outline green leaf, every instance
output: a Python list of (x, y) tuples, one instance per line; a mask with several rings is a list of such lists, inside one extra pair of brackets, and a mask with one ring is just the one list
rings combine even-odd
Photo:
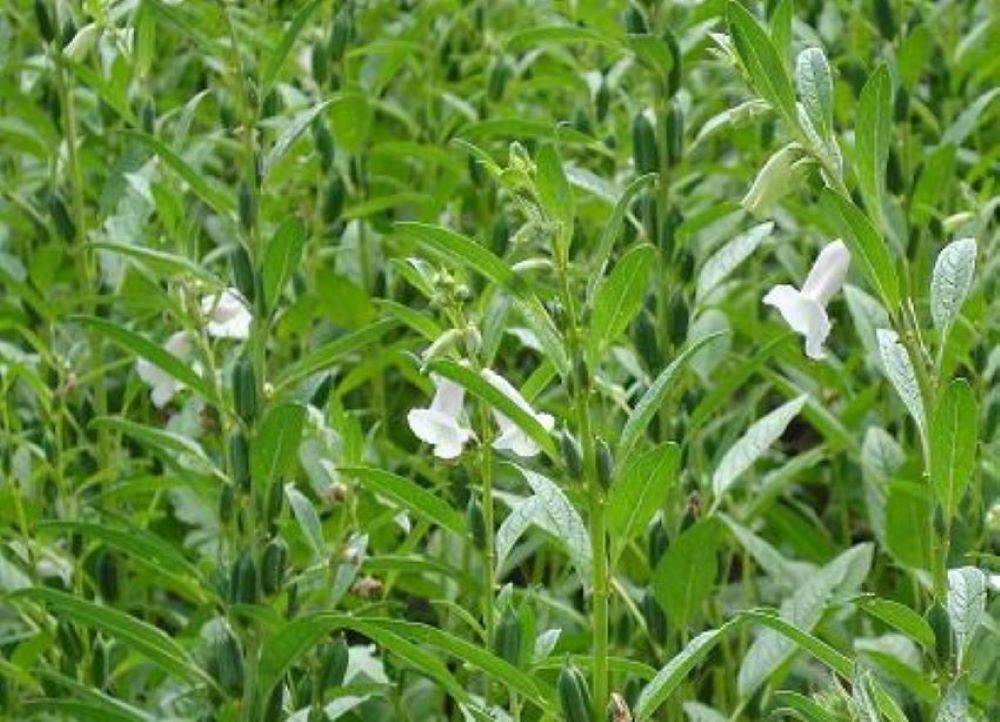
[(102, 250), (131, 257), (141, 262), (157, 273), (166, 276), (188, 276), (203, 281), (213, 287), (221, 288), (225, 284), (193, 260), (183, 256), (132, 244), (101, 241), (96, 241), (86, 244), (91, 248)]
[(262, 95), (266, 95), (294, 45), (297, 38), (322, 0), (311, 0), (300, 9), (284, 32), (276, 49), (266, 55), (267, 61), (261, 77), (263, 88)]
[(669, 74), (674, 62), (670, 48), (664, 40), (652, 34), (629, 34), (626, 41), (628, 46), (636, 55), (650, 70), (664, 78)]
[(751, 425), (739, 440), (728, 449), (717, 466), (712, 478), (712, 486), (716, 504), (718, 504), (737, 479), (756, 462), (771, 445), (781, 437), (790, 422), (802, 409), (809, 397), (801, 395), (775, 409)]
[(591, 263), (592, 272), (588, 283), (587, 298), (592, 299), (598, 283), (603, 279), (606, 267), (614, 246), (615, 241), (618, 237), (629, 208), (635, 196), (647, 186), (656, 180), (658, 174), (650, 173), (632, 180), (619, 197), (598, 239)]
[(822, 49), (817, 47), (810, 47), (802, 51), (798, 56), (796, 64), (796, 81), (797, 89), (807, 116), (815, 129), (824, 140), (829, 140), (833, 133), (833, 83), (828, 61)]
[(596, 366), (601, 361), (601, 353), (605, 346), (615, 341), (626, 329), (642, 305), (650, 272), (655, 264), (655, 254), (652, 246), (644, 244), (630, 249), (621, 257), (608, 276), (598, 287), (594, 301), (587, 341), (592, 365)]
[(781, 690), (774, 693), (775, 705), (773, 710), (774, 714), (783, 714), (796, 717), (806, 722), (842, 722), (841, 719), (810, 698), (800, 693)]
[(219, 403), (215, 388), (192, 369), (190, 364), (180, 359), (161, 346), (130, 330), (111, 321), (102, 318), (89, 316), (76, 316), (72, 318), (126, 349), (145, 359), (165, 372), (184, 385), (200, 394), (212, 403)]
[(14, 599), (27, 599), (43, 604), (58, 616), (64, 616), (85, 627), (99, 629), (121, 641), (128, 648), (139, 654), (172, 676), (188, 682), (215, 685), (210, 676), (199, 667), (180, 644), (161, 630), (114, 608), (106, 607), (51, 588), (34, 587), (10, 595)]
[(360, 481), (364, 487), (373, 493), (386, 498), (405, 509), (464, 538), (466, 531), (463, 516), (453, 509), (442, 496), (426, 489), (411, 480), (383, 470), (369, 467), (342, 467), (340, 471)]
[(547, 143), (539, 152), (536, 160), (537, 166), (536, 184), (541, 205), (549, 217), (562, 224), (563, 232), (568, 235), (572, 232), (574, 213), (574, 200), (572, 191), (565, 174), (558, 153), (553, 145)]
[(849, 247), (853, 260), (858, 262), (865, 277), (872, 285), (890, 313), (895, 313), (900, 305), (899, 283), (895, 266), (885, 243), (871, 223), (857, 207), (830, 188), (823, 188), (820, 198), (820, 207)]
[(942, 199), (947, 197), (957, 178), (955, 171), (956, 151), (955, 145), (945, 144), (937, 147), (926, 156), (912, 195), (909, 210), (913, 226), (920, 226), (933, 217), (941, 214), (941, 210), (938, 206)]
[(659, 375), (646, 391), (631, 413), (622, 430), (615, 454), (616, 459), (626, 459), (652, 419), (660, 409), (667, 394), (673, 387), (676, 378), (687, 362), (697, 351), (711, 341), (723, 335), (722, 333), (715, 333), (703, 337), (688, 345)]
[(364, 348), (376, 342), (390, 329), (397, 325), (396, 320), (386, 318), (375, 322), (339, 337), (312, 351), (307, 353), (278, 373), (275, 382), (275, 387), (284, 387), (301, 380), (313, 374), (324, 370), (341, 361), (344, 356)]
[(263, 165), (263, 173), (265, 177), (280, 161), (295, 142), (310, 125), (317, 116), (325, 110), (331, 101), (327, 100), (319, 103), (308, 109), (300, 112), (285, 126), (264, 158)]
[(635, 722), (643, 722), (651, 718), (693, 670), (709, 653), (733, 625), (727, 624), (719, 628), (703, 632), (694, 637), (682, 650), (669, 661), (643, 689), (636, 703), (634, 712)]
[(148, 134), (138, 131), (124, 131), (127, 136), (137, 141), (156, 154), (181, 177), (200, 198), (220, 214), (230, 216), (236, 212), (236, 205), (233, 197), (215, 182), (206, 178), (188, 164), (183, 158), (157, 138)]
[(730, 33), (736, 50), (755, 91), (778, 111), (791, 128), (797, 128), (797, 117), (795, 95), (786, 67), (772, 40), (746, 8), (737, 2), (731, 0), (727, 5), (727, 15)]
[(273, 309), (287, 281), (298, 267), (303, 249), (307, 240), (307, 231), (303, 222), (295, 217), (290, 217), (282, 223), (264, 249), (262, 265), (262, 282), (267, 309)]
[(888, 378), (918, 427), (923, 438), (927, 439), (927, 420), (922, 396), (913, 366), (906, 350), (900, 342), (896, 332), (888, 329), (876, 329), (876, 337), (884, 374)]
[(919, 614), (903, 604), (886, 599), (874, 597), (859, 599), (859, 606), (866, 612), (921, 644), (925, 650), (933, 651), (935, 643), (934, 633), (927, 621)]
[(960, 312), (963, 304), (972, 287), (975, 270), (977, 246), (974, 238), (962, 238), (951, 243), (941, 250), (935, 263), (931, 284), (931, 312), (935, 327), (945, 336)]
[(885, 191), (885, 173), (891, 140), (893, 91), (892, 80), (886, 65), (882, 63), (870, 76), (861, 93), (855, 132), (855, 151), (859, 184), (870, 217), (878, 221), (882, 216), (882, 201)]
[(608, 493), (607, 521), (610, 535), (613, 540), (613, 550), (612, 559), (616, 558), (629, 541), (644, 532), (656, 511), (663, 503), (669, 491), (679, 481), (680, 449), (674, 442), (668, 442), (635, 457), (618, 475)]
[(965, 379), (954, 379), (947, 387), (938, 401), (931, 423), (930, 446), (930, 477), (936, 491), (938, 499), (947, 519), (953, 519), (970, 481), (975, 465), (979, 415), (974, 393)]
[(696, 297), (700, 300), (705, 298), (759, 247), (760, 243), (773, 231), (774, 226), (773, 222), (766, 222), (757, 225), (733, 238), (711, 256), (703, 265), (698, 277)]
[(930, 535), (931, 527), (932, 506), (928, 491), (917, 484), (896, 480), (890, 484), (886, 504), (886, 547), (901, 564), (917, 569), (930, 569), (932, 554)]
[(326, 555), (326, 545), (321, 522), (318, 514), (312, 502), (304, 495), (296, 489), (292, 483), (287, 483), (284, 488), (284, 493), (295, 518), (307, 542), (313, 553), (314, 560), (324, 559)]
[(611, 45), (617, 44), (614, 39), (605, 34), (589, 28), (566, 24), (532, 27), (516, 31), (510, 34), (503, 43), (508, 50), (523, 50), (545, 43), (561, 44), (580, 43), (584, 42)]
[(715, 586), (718, 567), (717, 555), (720, 538), (720, 525), (714, 518), (708, 517), (694, 524), (673, 541), (653, 572), (651, 583), (654, 597), (666, 613), (671, 624), (681, 629), (691, 623), (705, 599)]
[(983, 112), (987, 109), (1000, 94), (1000, 88), (993, 87), (982, 94), (965, 109), (945, 132), (940, 140), (941, 144), (950, 144), (959, 147), (975, 129)]
[(290, 475), (293, 470), (303, 429), (306, 413), (305, 407), (297, 403), (281, 403), (270, 407), (254, 434), (251, 450), (251, 469), (254, 488), (264, 497), (270, 485)]
[(221, 473), (197, 442), (181, 434), (144, 425), (119, 417), (96, 417), (88, 424), (95, 428), (105, 428), (125, 434), (154, 451), (167, 463), (176, 467), (222, 478)]
[(958, 654), (958, 665), (961, 670), (963, 660), (976, 632), (986, 615), (987, 579), (983, 571), (974, 567), (966, 566), (948, 571), (948, 586), (947, 609), (950, 625), (955, 637)]

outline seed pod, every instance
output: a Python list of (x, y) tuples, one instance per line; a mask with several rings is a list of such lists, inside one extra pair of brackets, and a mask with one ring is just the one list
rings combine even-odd
[(276, 90), (271, 90), (264, 99), (261, 110), (262, 117), (267, 118), (275, 116), (279, 114), (283, 108), (283, 104), (281, 96)]
[(231, 473), (234, 484), (241, 490), (245, 492), (249, 491), (251, 486), (251, 478), (249, 458), (249, 447), (247, 439), (242, 430), (236, 429), (229, 435), (228, 446), (228, 451)]
[(48, 8), (46, 0), (35, 0), (34, 5), (34, 11), (39, 32), (44, 42), (49, 43), (55, 38), (55, 31)]
[(347, 643), (343, 637), (338, 637), (334, 642), (323, 645), (319, 653), (320, 661), (320, 672), (319, 677), (321, 690), (342, 686), (344, 681), (348, 665), (349, 651)]
[(140, 112), (142, 128), (148, 134), (152, 135), (155, 131), (155, 118), (156, 120), (154, 100), (148, 99), (143, 104)]
[(282, 708), (283, 700), (283, 685), (278, 683), (272, 691), (266, 704), (263, 715), (263, 722), (280, 722), (283, 718), (283, 712)]
[(235, 503), (235, 488), (231, 483), (224, 484), (220, 493), (219, 506), (218, 511), (220, 520), (222, 524), (228, 524), (232, 519)]
[(656, 568), (665, 553), (669, 547), (669, 537), (662, 520), (657, 520), (650, 530), (649, 534), (647, 554), (648, 554), (648, 562), (651, 569)]
[(894, 98), (894, 120), (898, 123), (904, 122), (908, 119), (910, 104), (910, 96), (909, 92), (905, 86), (900, 86)]
[(494, 650), (497, 655), (509, 663), (515, 666), (519, 664), (522, 637), (519, 619), (509, 606), (505, 611), (497, 628), (495, 635)]
[(574, 367), (574, 380), (576, 384), (576, 389), (581, 393), (587, 393), (590, 388), (590, 377), (589, 370), (585, 361), (582, 358), (577, 360)]
[(91, 662), (90, 666), (91, 678), (94, 685), (100, 689), (104, 688), (108, 678), (110, 670), (110, 657), (108, 647), (100, 637), (97, 637), (94, 642), (91, 648)]
[(486, 530), (485, 521), (482, 508), (478, 501), (474, 496), (470, 496), (469, 502), (467, 506), (467, 520), (474, 546), (480, 550), (485, 549), (486, 543)]
[(215, 644), (215, 653), (217, 657), (218, 669), (218, 683), (231, 697), (239, 697), (242, 693), (244, 682), (244, 668), (242, 655), (238, 641), (227, 629), (224, 634), (217, 638)]
[(608, 722), (632, 722), (632, 716), (626, 703), (624, 697), (616, 692), (611, 694), (607, 710), (607, 718)]
[(679, 209), (674, 205), (670, 205), (666, 213), (666, 217), (661, 225), (659, 235), (659, 247), (663, 254), (665, 259), (669, 260), (673, 257), (675, 250), (677, 230), (683, 222), (683, 216)]
[(284, 577), (288, 551), (287, 546), (282, 539), (278, 537), (270, 541), (265, 548), (262, 559), (261, 565), (262, 587), (265, 594), (270, 595), (277, 593), (281, 588)]
[(332, 389), (333, 379), (332, 374), (326, 374), (316, 388), (310, 400), (310, 404), (316, 408), (321, 410), (325, 408), (329, 399), (329, 396)]
[(671, 98), (676, 94), (680, 87), (682, 81), (683, 61), (683, 55), (676, 37), (668, 27), (664, 32), (662, 37), (670, 51), (672, 63), (667, 78), (667, 97)]
[(329, 38), (328, 47), (328, 54), (329, 60), (335, 62), (340, 61), (344, 54), (349, 39), (351, 34), (352, 22), (349, 6), (345, 5), (340, 10), (334, 20)]
[(636, 348), (648, 371), (659, 367), (661, 360), (655, 326), (648, 311), (642, 310), (638, 316), (635, 327), (635, 342)]
[(257, 413), (257, 385), (253, 366), (248, 355), (244, 354), (234, 364), (232, 375), (232, 383), (234, 404), (237, 415), (246, 423), (252, 423)]
[(238, 191), (238, 207), (240, 223), (244, 230), (250, 230), (254, 226), (256, 209), (256, 201), (252, 190), (249, 184), (245, 181), (241, 181)]
[(904, 192), (905, 188), (905, 183), (902, 172), (899, 155), (894, 148), (890, 148), (886, 168), (886, 186), (889, 191), (894, 194), (899, 194)]
[(695, 256), (689, 248), (681, 248), (677, 255), (677, 269), (679, 279), (686, 284), (691, 281), (694, 275), (695, 265)]
[(58, 193), (53, 193), (49, 195), (48, 204), (51, 217), (57, 231), (64, 241), (70, 242), (75, 238), (76, 232), (75, 225), (71, 218), (65, 203), (62, 198)]
[(643, 112), (638, 112), (633, 120), (632, 128), (633, 156), (636, 173), (640, 175), (659, 171), (659, 155), (653, 126)]
[(609, 109), (610, 101), (610, 90), (605, 78), (603, 76), (595, 95), (595, 115), (599, 123), (606, 119)]
[(96, 561), (96, 575), (101, 596), (106, 602), (113, 602), (119, 598), (119, 577), (117, 561), (113, 553), (107, 550), (102, 550), (98, 555)]
[(883, 38), (887, 40), (892, 40), (896, 34), (896, 25), (892, 5), (890, 0), (874, 0), (874, 10), (875, 22), (878, 29)]
[(502, 257), (506, 251), (509, 240), (510, 232), (509, 223), (505, 214), (501, 213), (497, 218), (493, 226), (491, 237), (491, 249), (495, 255)]
[(333, 138), (325, 122), (321, 117), (317, 117), (313, 122), (311, 127), (315, 145), (320, 158), (321, 167), (325, 172), (329, 170), (333, 163), (335, 158), (335, 147)]
[(604, 439), (598, 439), (596, 445), (597, 477), (601, 487), (605, 490), (609, 489), (613, 479), (614, 469), (614, 461), (611, 449)]
[(282, 512), (284, 501), (284, 489), (283, 484), (278, 481), (273, 481), (268, 490), (268, 494), (265, 518), (269, 527), (275, 526)]
[(343, 208), (345, 196), (345, 187), (344, 182), (338, 174), (334, 174), (328, 183), (325, 192), (322, 209), (323, 218), (326, 223), (331, 225), (337, 222), (340, 218)]
[(592, 722), (592, 705), (586, 681), (579, 669), (567, 658), (562, 667), (557, 680), (557, 685), (561, 708), (566, 722)]
[(689, 319), (689, 310), (683, 292), (677, 290), (670, 297), (667, 307), (667, 337), (674, 346), (678, 346), (683, 343), (687, 336)]
[(232, 602), (240, 604), (255, 604), (258, 598), (258, 587), (256, 566), (250, 551), (245, 548), (233, 565), (230, 582)]
[(510, 76), (510, 67), (502, 57), (499, 57), (492, 66), (489, 73), (487, 85), (487, 97), (492, 102), (497, 102), (502, 99), (506, 85)]
[(641, 10), (632, 3), (629, 3), (625, 12), (625, 24), (627, 32), (631, 34), (647, 34), (649, 30), (646, 19)]
[(935, 602), (926, 613), (925, 618), (934, 633), (935, 641), (935, 657), (938, 667), (942, 669), (947, 668), (951, 661), (953, 652), (952, 629), (947, 612), (939, 602)]
[(256, 284), (254, 271), (250, 255), (242, 243), (238, 243), (230, 255), (234, 284), (247, 301), (253, 303), (255, 296)]
[(641, 609), (651, 639), (658, 643), (662, 643), (666, 637), (666, 617), (651, 591), (647, 589), (644, 593), (641, 603)]
[(684, 119), (683, 112), (677, 103), (671, 103), (665, 118), (665, 134), (668, 165), (672, 167), (677, 165), (680, 161), (683, 150)]
[(235, 127), (236, 119), (232, 107), (221, 98), (218, 98), (218, 109), (220, 122), (224, 128), (231, 131)]
[(580, 450), (577, 442), (569, 432), (564, 428), (560, 434), (560, 443), (563, 460), (567, 470), (568, 474), (572, 480), (579, 480), (582, 475), (582, 462)]
[(313, 45), (310, 61), (310, 65), (313, 78), (318, 86), (324, 86), (329, 77), (329, 73), (330, 59), (327, 45), (321, 41)]
[(573, 126), (577, 131), (588, 135), (592, 134), (592, 127), (587, 113), (581, 108), (578, 107), (574, 115)]
[(73, 624), (65, 620), (60, 619), (57, 624), (56, 629), (56, 641), (63, 655), (75, 665), (81, 660), (83, 653), (83, 643), (79, 633)]

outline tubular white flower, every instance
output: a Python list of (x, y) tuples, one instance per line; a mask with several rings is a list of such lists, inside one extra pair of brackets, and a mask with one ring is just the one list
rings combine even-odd
[(252, 318), (247, 303), (239, 292), (233, 288), (229, 288), (221, 292), (201, 298), (201, 312), (207, 319), (206, 330), (212, 337), (242, 340), (248, 338)]
[(766, 304), (775, 307), (792, 329), (805, 338), (805, 349), (807, 356), (813, 359), (821, 359), (825, 357), (824, 343), (831, 329), (831, 323), (826, 310), (827, 304), (843, 285), (850, 262), (850, 254), (845, 244), (838, 239), (824, 247), (814, 263), (801, 290), (789, 285), (782, 284), (771, 289), (762, 301)]
[[(144, 358), (139, 358), (136, 363), (136, 371), (140, 378), (151, 387), (151, 399), (156, 408), (163, 408), (179, 390), (183, 389), (183, 384), (154, 364)], [(170, 336), (163, 347), (175, 356), (184, 357), (191, 351), (191, 340), (187, 331), (179, 331)]]
[[(499, 428), (500, 433), (493, 443), (494, 448), (500, 450), (508, 450), (521, 457), (530, 457), (536, 455), (540, 449), (536, 442), (507, 417), (493, 408), (493, 414)], [(550, 431), (554, 426), (554, 420), (552, 416), (546, 413), (536, 413), (516, 388), (500, 375), (489, 369), (483, 369), (482, 374), (483, 378), (536, 420), (546, 431)]]
[(436, 456), (443, 459), (454, 459), (460, 455), (466, 442), (473, 437), (472, 431), (461, 424), (460, 417), (462, 413), (464, 400), (464, 388), (451, 380), (434, 375), (432, 379), (436, 387), (436, 392), (429, 408), (413, 408), (407, 415), (408, 424), (415, 435), (423, 441), (433, 446), (433, 451)]

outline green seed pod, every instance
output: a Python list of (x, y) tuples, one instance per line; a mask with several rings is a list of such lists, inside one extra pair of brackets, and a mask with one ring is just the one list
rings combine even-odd
[(228, 452), (232, 479), (237, 488), (245, 492), (249, 492), (251, 485), (251, 478), (249, 456), (249, 445), (246, 437), (242, 430), (237, 428), (229, 435), (228, 446)]
[(218, 683), (231, 697), (238, 697), (242, 694), (244, 682), (244, 667), (242, 655), (239, 644), (233, 635), (227, 630), (224, 634), (215, 640), (215, 650), (218, 666)]
[(677, 290), (670, 297), (667, 307), (667, 336), (670, 342), (675, 346), (681, 345), (687, 337), (689, 318), (689, 308), (682, 292)]
[(83, 643), (79, 633), (73, 624), (65, 620), (60, 619), (57, 624), (56, 629), (56, 641), (62, 654), (75, 665), (82, 659), (83, 653)]
[(905, 86), (900, 86), (897, 91), (894, 98), (894, 118), (897, 123), (902, 123), (906, 121), (909, 115), (910, 103), (910, 96), (909, 92)]
[(887, 40), (892, 40), (896, 34), (896, 24), (893, 10), (891, 0), (874, 0), (874, 10), (875, 22), (878, 29), (883, 38)]
[(321, 682), (320, 686), (322, 690), (343, 685), (348, 665), (349, 655), (349, 649), (344, 637), (338, 637), (334, 642), (322, 645), (319, 653), (320, 663), (320, 671), (319, 678)]
[(648, 562), (651, 569), (653, 569), (657, 566), (669, 547), (669, 537), (662, 520), (657, 520), (650, 530), (648, 542)]
[(506, 252), (510, 234), (509, 223), (505, 214), (500, 214), (497, 218), (494, 224), (491, 235), (491, 249), (495, 255), (502, 257)]
[(252, 423), (257, 413), (257, 384), (252, 363), (248, 355), (244, 354), (234, 364), (232, 376), (232, 385), (234, 405), (237, 415), (246, 423)]
[(55, 38), (55, 31), (48, 8), (46, 0), (35, 0), (34, 5), (34, 12), (39, 32), (44, 42), (49, 43)]
[(587, 113), (581, 108), (577, 108), (575, 115), (574, 114), (573, 126), (576, 130), (584, 134), (588, 135), (592, 134), (592, 127)]
[(236, 119), (232, 107), (220, 98), (218, 102), (218, 109), (220, 122), (224, 128), (231, 131), (236, 126)]
[(606, 118), (609, 110), (610, 102), (610, 90), (605, 78), (602, 78), (595, 95), (595, 114), (598, 122), (603, 122)]
[(335, 146), (333, 138), (325, 122), (321, 117), (317, 117), (312, 124), (312, 132), (316, 148), (320, 158), (321, 167), (326, 173), (333, 164), (335, 157)]
[(231, 601), (238, 604), (254, 604), (258, 599), (259, 595), (256, 565), (249, 550), (244, 549), (233, 565), (230, 579)]
[(265, 548), (261, 563), (262, 588), (266, 595), (271, 595), (276, 593), (281, 589), (284, 578), (288, 552), (287, 546), (282, 539), (278, 537), (270, 541)]
[(487, 85), (487, 97), (492, 102), (497, 102), (502, 99), (511, 71), (509, 66), (504, 59), (505, 58), (499, 57), (492, 66), (489, 73)]
[(574, 367), (574, 379), (577, 390), (581, 393), (586, 393), (590, 388), (590, 377), (589, 370), (585, 361), (582, 358), (577, 360)]
[(349, 7), (345, 5), (338, 13), (332, 25), (328, 43), (328, 59), (335, 62), (340, 61), (344, 54), (349, 39), (351, 34), (352, 22)]
[(222, 487), (220, 494), (218, 511), (220, 520), (223, 525), (228, 524), (232, 519), (235, 506), (235, 488), (233, 484), (226, 483)]
[(91, 660), (90, 669), (92, 682), (97, 688), (102, 689), (105, 687), (110, 671), (110, 658), (108, 647), (100, 637), (96, 637), (91, 649)]
[(664, 613), (651, 591), (647, 589), (644, 593), (641, 603), (641, 609), (651, 639), (660, 645), (665, 641), (667, 632), (666, 623), (666, 618)]
[(672, 63), (667, 78), (667, 97), (672, 98), (680, 88), (682, 80), (683, 64), (683, 56), (677, 38), (668, 27), (664, 32), (662, 37), (670, 51)]
[(627, 32), (631, 34), (646, 34), (650, 31), (645, 17), (641, 10), (633, 3), (629, 3), (625, 12), (625, 24)]
[(256, 201), (252, 190), (249, 184), (245, 181), (241, 181), (238, 191), (238, 207), (240, 223), (244, 230), (249, 230), (254, 226), (256, 210)]
[(672, 167), (677, 165), (681, 159), (683, 151), (684, 116), (680, 106), (676, 103), (671, 103), (665, 118), (665, 134), (668, 165)]
[(517, 616), (509, 606), (505, 611), (495, 633), (494, 651), (498, 656), (514, 666), (519, 665), (522, 638), (520, 622)]
[(938, 667), (942, 669), (947, 668), (950, 664), (953, 652), (953, 636), (948, 613), (940, 603), (935, 602), (926, 613), (925, 618), (934, 633), (935, 641), (935, 657)]
[(313, 78), (317, 85), (322, 87), (329, 78), (330, 59), (327, 45), (321, 41), (313, 44), (310, 64)]
[(569, 432), (564, 428), (560, 434), (560, 443), (563, 460), (568, 474), (572, 480), (579, 480), (582, 476), (582, 459), (578, 443)]
[(644, 113), (638, 112), (633, 120), (632, 128), (633, 154), (635, 169), (637, 174), (641, 175), (658, 171), (660, 162), (654, 130), (652, 125)]
[(665, 259), (669, 260), (673, 258), (675, 250), (677, 230), (683, 222), (683, 215), (675, 205), (671, 205), (668, 209), (664, 220), (660, 228), (659, 237), (659, 247), (663, 254)]
[(57, 231), (64, 241), (70, 242), (75, 238), (76, 232), (76, 227), (62, 198), (58, 193), (49, 194), (48, 203), (51, 219)]
[(614, 470), (614, 461), (611, 449), (605, 440), (598, 438), (596, 445), (597, 477), (601, 487), (605, 490), (609, 489), (613, 480)]
[(469, 502), (467, 506), (467, 520), (474, 546), (480, 550), (485, 549), (486, 543), (486, 532), (485, 520), (482, 508), (478, 501), (474, 496), (470, 496)]
[(557, 680), (557, 686), (561, 708), (566, 722), (592, 722), (592, 705), (586, 681), (581, 672), (567, 658), (562, 667)]
[(641, 194), (637, 200), (637, 213), (642, 224), (645, 235), (651, 241), (657, 239), (659, 223), (657, 201), (652, 191), (646, 191)]
[(275, 90), (271, 90), (265, 98), (261, 109), (262, 117), (267, 118), (278, 115), (281, 111), (283, 107), (282, 96)]
[(255, 275), (250, 255), (242, 243), (238, 243), (230, 255), (234, 283), (246, 300), (252, 303), (255, 297), (256, 285)]
[(637, 317), (635, 328), (635, 345), (640, 357), (648, 370), (656, 369), (660, 366), (661, 360), (655, 326), (650, 313), (643, 309)]
[(148, 99), (143, 104), (140, 112), (142, 129), (147, 133), (151, 135), (155, 133), (155, 123), (156, 117), (154, 100)]
[(904, 192), (905, 188), (905, 182), (902, 172), (899, 155), (894, 148), (890, 148), (886, 168), (886, 186), (889, 191), (894, 194), (900, 194)]
[(345, 197), (345, 187), (343, 179), (335, 173), (328, 183), (325, 192), (322, 209), (323, 218), (326, 223), (331, 225), (337, 222), (340, 218), (343, 208)]
[(693, 279), (695, 267), (695, 257), (689, 248), (681, 248), (677, 254), (677, 264), (678, 276), (685, 284), (689, 282)]
[(102, 599), (107, 602), (113, 602), (117, 600), (119, 595), (119, 574), (117, 560), (112, 552), (103, 550), (98, 553), (96, 561), (96, 574), (98, 585)]
[(265, 517), (269, 527), (275, 526), (282, 512), (284, 501), (284, 488), (282, 483), (276, 481), (271, 483), (268, 492), (267, 504)]

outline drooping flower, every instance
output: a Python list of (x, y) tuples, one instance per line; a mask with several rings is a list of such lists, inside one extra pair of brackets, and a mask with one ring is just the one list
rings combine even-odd
[(813, 359), (821, 359), (826, 355), (823, 345), (831, 329), (831, 323), (825, 307), (842, 286), (850, 263), (850, 254), (845, 244), (838, 240), (825, 246), (820, 253), (800, 290), (784, 284), (773, 287), (764, 298), (763, 302), (778, 309), (782, 316), (792, 329), (804, 337), (806, 355)]
[[(499, 428), (500, 433), (493, 443), (494, 448), (500, 450), (509, 450), (520, 457), (530, 457), (536, 455), (540, 449), (536, 442), (511, 420), (500, 412), (494, 409), (493, 414)], [(482, 375), (485, 380), (502, 393), (519, 407), (532, 416), (546, 431), (550, 431), (554, 425), (554, 420), (552, 416), (546, 413), (537, 413), (512, 384), (497, 373), (489, 369), (483, 369)]]
[(244, 340), (248, 337), (252, 318), (247, 302), (236, 289), (229, 288), (221, 292), (201, 298), (201, 312), (207, 318), (206, 330), (212, 337)]
[(434, 375), (432, 379), (436, 387), (436, 392), (429, 408), (413, 408), (407, 415), (408, 424), (415, 435), (423, 441), (433, 446), (433, 451), (436, 456), (443, 459), (454, 459), (460, 455), (464, 445), (473, 435), (471, 430), (462, 425), (461, 418), (463, 407), (465, 390), (462, 386), (448, 379)]
[[(151, 399), (156, 408), (163, 408), (177, 392), (183, 388), (183, 384), (156, 365), (144, 358), (139, 358), (136, 363), (136, 371), (140, 378), (151, 387)], [(190, 336), (187, 331), (179, 331), (170, 336), (164, 345), (165, 350), (178, 357), (183, 357), (190, 353), (192, 345)]]

